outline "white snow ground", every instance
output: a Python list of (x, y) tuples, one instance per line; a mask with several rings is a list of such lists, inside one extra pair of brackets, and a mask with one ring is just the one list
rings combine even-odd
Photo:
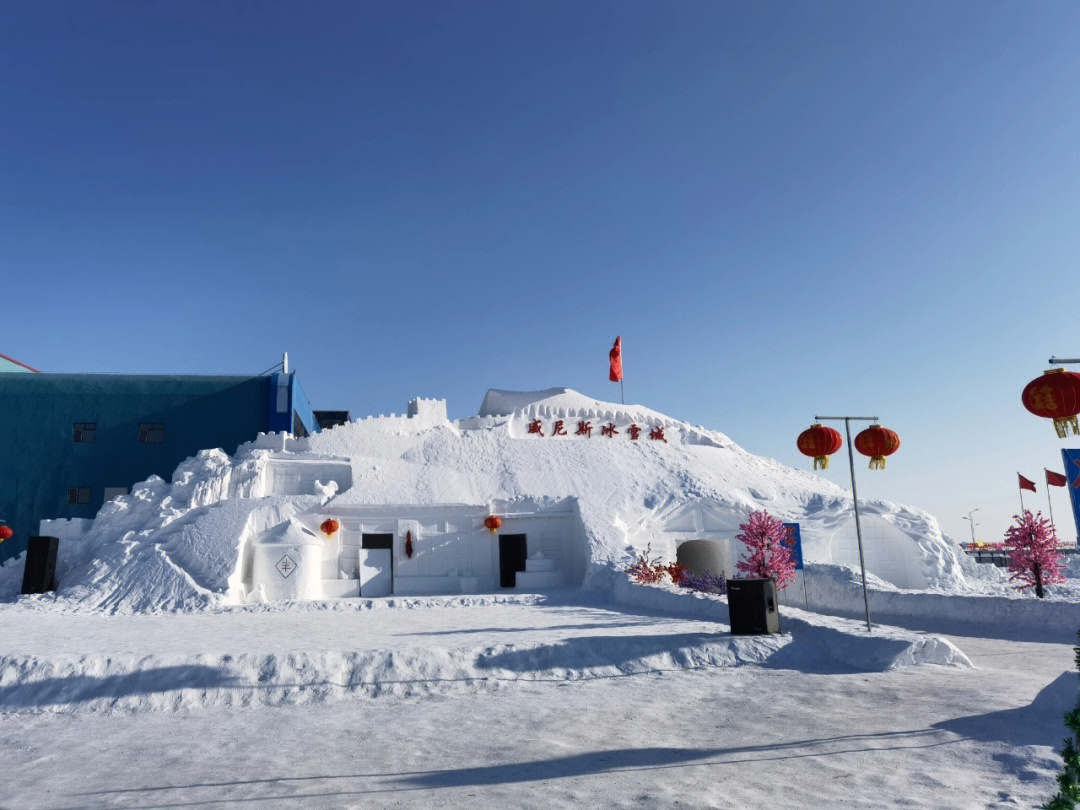
[[(442, 604), (418, 599), (409, 606), (343, 610), (232, 611), (225, 615), (81, 616), (5, 608), (1, 637), (5, 659), (81, 661), (92, 650), (104, 654), (94, 671), (54, 675), (32, 688), (8, 671), (0, 680), (0, 807), (8, 809), (220, 807), (317, 808), (567, 807), (997, 808), (1034, 806), (1051, 792), (1063, 711), (1078, 695), (1068, 645), (954, 637), (975, 668), (927, 664), (894, 668), (841, 666), (813, 655), (783, 655), (784, 638), (744, 639), (747, 656), (709, 655), (708, 648), (732, 650), (720, 624), (637, 611), (568, 604), (529, 604)], [(440, 681), (442, 667), (410, 671), (426, 688), (369, 690), (300, 681), (304, 669), (282, 666), (290, 650), (309, 649), (312, 659), (343, 652), (341, 645), (392, 652), (382, 678), (410, 668), (409, 649), (478, 649), (499, 660), (499, 676), (520, 668), (518, 679)], [(232, 650), (232, 663), (248, 654), (279, 657), (251, 682), (218, 684), (206, 677), (231, 661), (200, 663), (184, 650)], [(132, 656), (160, 678), (110, 669)], [(262, 698), (222, 700), (228, 689)], [(169, 670), (169, 657), (186, 662), (184, 672)]]
[[(0, 611), (0, 712), (170, 709), (237, 705), (311, 703), (360, 696), (409, 696), (491, 690), (520, 681), (604, 679), (643, 671), (760, 665), (773, 668), (791, 666), (829, 672), (882, 670), (933, 664), (970, 667), (963, 654), (945, 640), (884, 627), (867, 639), (856, 622), (786, 609), (784, 634), (764, 637), (731, 637), (726, 626), (726, 607), (719, 597), (698, 598), (634, 585), (639, 593), (666, 595), (675, 605), (663, 617), (574, 602), (572, 592), (563, 600), (540, 596), (425, 598), (326, 603), (327, 611), (296, 603), (292, 609), (227, 609), (219, 612), (115, 615), (73, 614), (15, 608)], [(687, 620), (669, 616), (688, 609), (695, 614)]]

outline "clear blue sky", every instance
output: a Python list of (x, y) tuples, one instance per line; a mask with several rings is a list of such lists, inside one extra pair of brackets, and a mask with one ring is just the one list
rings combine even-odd
[[(606, 377), (606, 352), (615, 333), (624, 335), (628, 399), (725, 432), (749, 450), (804, 467), (793, 440), (816, 411), (872, 412), (900, 433), (903, 445), (884, 473), (862, 473), (859, 492), (926, 507), (959, 539), (968, 531), (959, 516), (977, 506), (984, 539), (996, 539), (1017, 505), (1015, 475), (1061, 464), (1051, 427), (1019, 409), (1019, 391), (1052, 354), (1080, 354), (1080, 5), (1074, 2), (546, 3), (12, 2), (0, 4), (0, 351), (49, 371), (259, 373), (288, 350), (315, 407), (397, 413), (415, 395), (447, 397), (452, 416), (474, 413), (486, 388), (572, 387), (599, 398), (619, 396)], [(828, 477), (844, 483), (847, 465), (835, 464)]]

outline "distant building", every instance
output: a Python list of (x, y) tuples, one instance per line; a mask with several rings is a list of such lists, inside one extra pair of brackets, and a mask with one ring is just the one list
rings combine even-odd
[(349, 411), (329, 411), (322, 410), (313, 412), (320, 429), (326, 429), (345, 424), (350, 421), (350, 415)]
[(253, 376), (195, 376), (27, 373), (35, 370), (4, 356), (0, 376), (0, 519), (14, 530), (14, 537), (0, 544), (0, 562), (22, 553), (28, 537), (37, 534), (41, 518), (93, 518), (105, 501), (128, 492), (131, 485), (156, 474), (167, 480), (180, 462), (205, 448), (221, 448), (232, 454), (240, 444), (255, 439), (260, 432), (288, 432), (301, 437), (321, 429), (294, 372)]

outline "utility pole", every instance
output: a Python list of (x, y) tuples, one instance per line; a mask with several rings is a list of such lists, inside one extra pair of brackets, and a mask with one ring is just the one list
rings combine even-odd
[(971, 533), (971, 542), (973, 546), (976, 542), (974, 529), (976, 525), (977, 525), (973, 518), (975, 512), (980, 510), (977, 507), (969, 512), (967, 516), (962, 519), (969, 521), (970, 525)]
[(859, 514), (853, 453), (853, 447), (851, 439), (850, 426), (850, 421), (860, 421), (879, 422), (877, 417), (836, 416), (832, 417), (815, 416), (814, 421), (819, 423), (825, 421), (844, 421), (848, 450), (853, 501), (862, 584), (866, 621), (868, 633), (872, 633), (872, 626), (868, 598), (863, 546)]

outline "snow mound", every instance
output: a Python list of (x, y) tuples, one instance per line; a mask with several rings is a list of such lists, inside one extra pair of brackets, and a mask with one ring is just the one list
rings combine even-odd
[[(770, 667), (827, 673), (882, 671), (930, 664), (970, 668), (972, 664), (965, 654), (950, 641), (942, 637), (915, 633), (890, 626), (876, 626), (872, 634), (868, 634), (864, 625), (857, 621), (823, 616), (787, 606), (781, 609), (781, 631), (790, 634), (790, 642), (779, 648), (763, 662)], [(709, 594), (693, 592), (671, 586), (641, 585), (624, 578), (617, 583), (614, 594), (617, 602), (624, 605), (692, 618), (728, 622), (727, 598)]]

